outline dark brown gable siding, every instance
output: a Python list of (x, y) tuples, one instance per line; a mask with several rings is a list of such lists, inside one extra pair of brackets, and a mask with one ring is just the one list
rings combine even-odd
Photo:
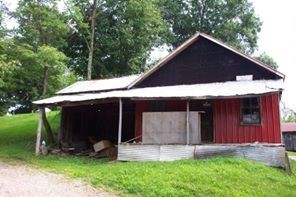
[(235, 81), (237, 75), (245, 75), (252, 74), (254, 79), (277, 79), (279, 77), (244, 58), (210, 41), (205, 38), (200, 37), (197, 41), (182, 52), (170, 61), (141, 82), (137, 87), (145, 87), (162, 86), (186, 84), (209, 83), (214, 82)]

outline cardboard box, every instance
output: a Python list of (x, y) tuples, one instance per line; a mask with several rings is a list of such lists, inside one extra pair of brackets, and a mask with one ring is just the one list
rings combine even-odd
[(114, 145), (108, 140), (101, 140), (101, 141), (94, 144), (93, 147), (95, 152), (98, 152), (103, 150), (109, 147), (111, 147)]

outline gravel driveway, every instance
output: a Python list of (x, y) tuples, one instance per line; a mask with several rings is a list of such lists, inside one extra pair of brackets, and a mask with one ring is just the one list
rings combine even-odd
[(85, 196), (89, 197), (96, 196), (104, 196), (108, 197), (113, 195), (102, 190), (96, 189), (89, 185), (79, 180), (74, 180), (70, 179), (58, 174), (50, 173), (24, 166), (14, 165), (4, 163), (0, 161), (0, 197), (20, 196), (24, 197), (29, 196), (43, 196), (56, 197), (60, 196), (67, 197)]

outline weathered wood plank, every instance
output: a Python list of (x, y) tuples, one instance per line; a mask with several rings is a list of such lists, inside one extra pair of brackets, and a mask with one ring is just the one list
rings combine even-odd
[(122, 137), (122, 100), (120, 97), (119, 102), (119, 116), (118, 131), (118, 144), (120, 144), (122, 140), (121, 141)]
[(42, 121), (42, 111), (43, 110), (39, 109), (39, 116), (38, 121), (37, 132), (36, 141), (35, 154), (37, 157), (40, 153), (40, 145), (41, 137)]

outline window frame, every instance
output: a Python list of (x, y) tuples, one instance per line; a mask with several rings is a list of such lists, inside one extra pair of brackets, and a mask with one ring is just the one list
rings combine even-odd
[[(246, 98), (241, 98), (240, 101), (240, 125), (259, 126), (261, 126), (263, 121), (262, 114), (262, 110), (261, 97), (248, 97)], [(259, 114), (259, 122), (245, 122), (243, 119), (243, 112), (246, 108), (247, 109), (251, 111), (254, 110), (258, 110)], [(258, 105), (256, 106), (252, 106), (251, 98), (252, 99), (253, 99), (256, 98), (258, 103)], [(244, 106), (243, 102), (244, 102), (245, 99), (248, 99), (249, 105), (248, 107)]]

